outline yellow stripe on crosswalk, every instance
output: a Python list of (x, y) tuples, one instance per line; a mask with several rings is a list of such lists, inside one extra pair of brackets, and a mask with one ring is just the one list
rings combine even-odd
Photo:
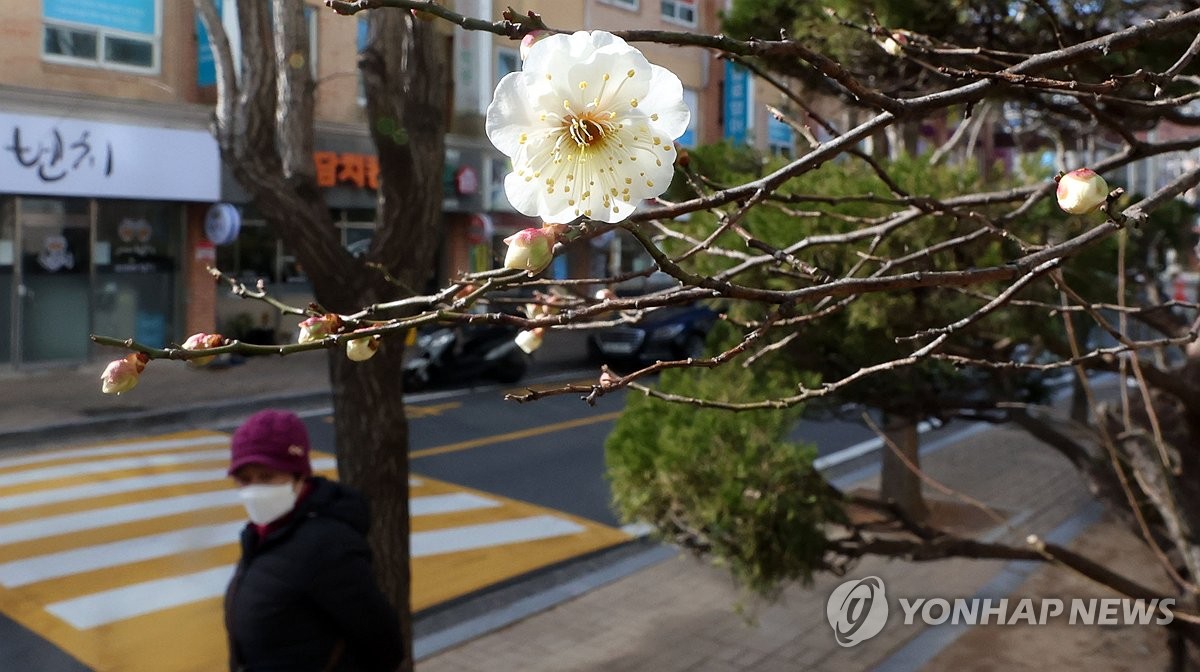
[[(29, 453), (0, 461), (0, 611), (96, 670), (172, 672), (223, 669), (227, 659), (220, 598), (238, 556), (237, 537), (245, 516), (224, 473), (225, 461), (202, 457), (214, 450), (228, 451), (228, 435), (209, 432), (184, 432), (125, 442), (111, 442), (44, 454)], [(417, 611), (548, 565), (628, 540), (626, 533), (579, 517), (418, 475), (410, 481), (412, 548), (412, 605)], [(443, 452), (565, 430), (614, 418), (615, 412), (439, 447)], [(323, 467), (332, 466), (332, 456), (313, 454)], [(451, 408), (444, 404), (430, 407), (430, 416)], [(334, 477), (332, 467), (319, 472)]]

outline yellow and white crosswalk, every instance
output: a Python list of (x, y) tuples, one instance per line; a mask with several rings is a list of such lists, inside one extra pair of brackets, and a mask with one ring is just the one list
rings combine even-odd
[[(97, 670), (166, 672), (222, 669), (227, 656), (220, 601), (238, 556), (237, 539), (245, 515), (225, 474), (229, 437), (225, 434), (199, 431), (0, 459), (0, 611)], [(559, 512), (415, 475), (410, 481), (413, 610), (420, 610), (532, 570), (629, 539), (622, 531)], [(334, 458), (314, 455), (314, 470), (333, 477)]]

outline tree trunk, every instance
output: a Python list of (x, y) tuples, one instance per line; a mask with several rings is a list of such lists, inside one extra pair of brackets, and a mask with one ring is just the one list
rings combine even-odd
[[(278, 237), (284, 239), (311, 279), (316, 300), (325, 310), (343, 314), (418, 292), (429, 279), (441, 233), (442, 171), (449, 90), (446, 42), (427, 22), (414, 21), (408, 11), (380, 10), (368, 13), (369, 41), (360, 61), (368, 102), (368, 125), (378, 151), (380, 167), (376, 230), (366, 260), (355, 259), (340, 245), (340, 237), (315, 178), (312, 154), (315, 132), (311, 69), (293, 65), (297, 56), (309, 63), (305, 5), (301, 0), (243, 1), (237, 4), (241, 54), (234, 55), (212, 0), (195, 0), (215, 50), (218, 94), (213, 128), (223, 157)], [(328, 353), (340, 478), (366, 494), (372, 510), (371, 544), (380, 585), (400, 613), (406, 658), (402, 669), (412, 670), (408, 487), (408, 429), (404, 413), (402, 381), (403, 341), (393, 337), (367, 362), (351, 362), (340, 348)], [(241, 57), (240, 76), (233, 66), (234, 56)]]
[(919, 435), (916, 421), (912, 418), (890, 415), (885, 419), (884, 432), (886, 440), (899, 450), (904, 459), (897, 455), (895, 450), (885, 445), (882, 451), (881, 495), (884, 500), (893, 502), (907, 517), (916, 522), (925, 522), (929, 516), (929, 510), (922, 496), (922, 484), (920, 478), (906, 462), (919, 469)]
[(403, 401), (402, 377), (403, 341), (392, 339), (385, 342), (371, 359), (364, 362), (352, 362), (340, 349), (328, 352), (335, 421), (339, 478), (365, 494), (370, 502), (371, 522), (370, 540), (374, 558), (374, 568), (382, 589), (398, 610), (406, 649), (406, 669), (411, 669), (412, 631), (410, 585), (408, 462), (408, 428)]

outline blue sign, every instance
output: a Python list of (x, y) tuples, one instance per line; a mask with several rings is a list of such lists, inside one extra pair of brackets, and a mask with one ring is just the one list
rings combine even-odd
[(745, 144), (747, 140), (750, 86), (749, 71), (727, 60), (725, 66), (724, 97), (724, 137), (734, 144)]
[(152, 36), (156, 34), (156, 0), (43, 0), (43, 19), (67, 22)]
[[(203, 87), (214, 86), (216, 82), (216, 74), (215, 57), (207, 31), (197, 11), (196, 22), (197, 50), (197, 87)], [(218, 18), (222, 15), (222, 0), (215, 0)]]

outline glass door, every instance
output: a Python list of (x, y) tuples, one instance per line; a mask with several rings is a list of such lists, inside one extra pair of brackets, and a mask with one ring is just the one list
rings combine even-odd
[(162, 347), (176, 338), (174, 324), (175, 284), (182, 230), (182, 209), (176, 204), (133, 201), (99, 201), (97, 208), (97, 230), (93, 257), (96, 273), (94, 304), (94, 331), (98, 334), (120, 338), (133, 338), (140, 343), (154, 347)]
[(88, 199), (22, 198), (17, 207), (19, 259), (17, 298), (18, 363), (26, 364), (86, 360), (89, 350), (90, 314), (90, 209)]
[(16, 199), (0, 197), (0, 366), (6, 366), (12, 363), (12, 342), (15, 335), (15, 319), (13, 308), (16, 239)]

